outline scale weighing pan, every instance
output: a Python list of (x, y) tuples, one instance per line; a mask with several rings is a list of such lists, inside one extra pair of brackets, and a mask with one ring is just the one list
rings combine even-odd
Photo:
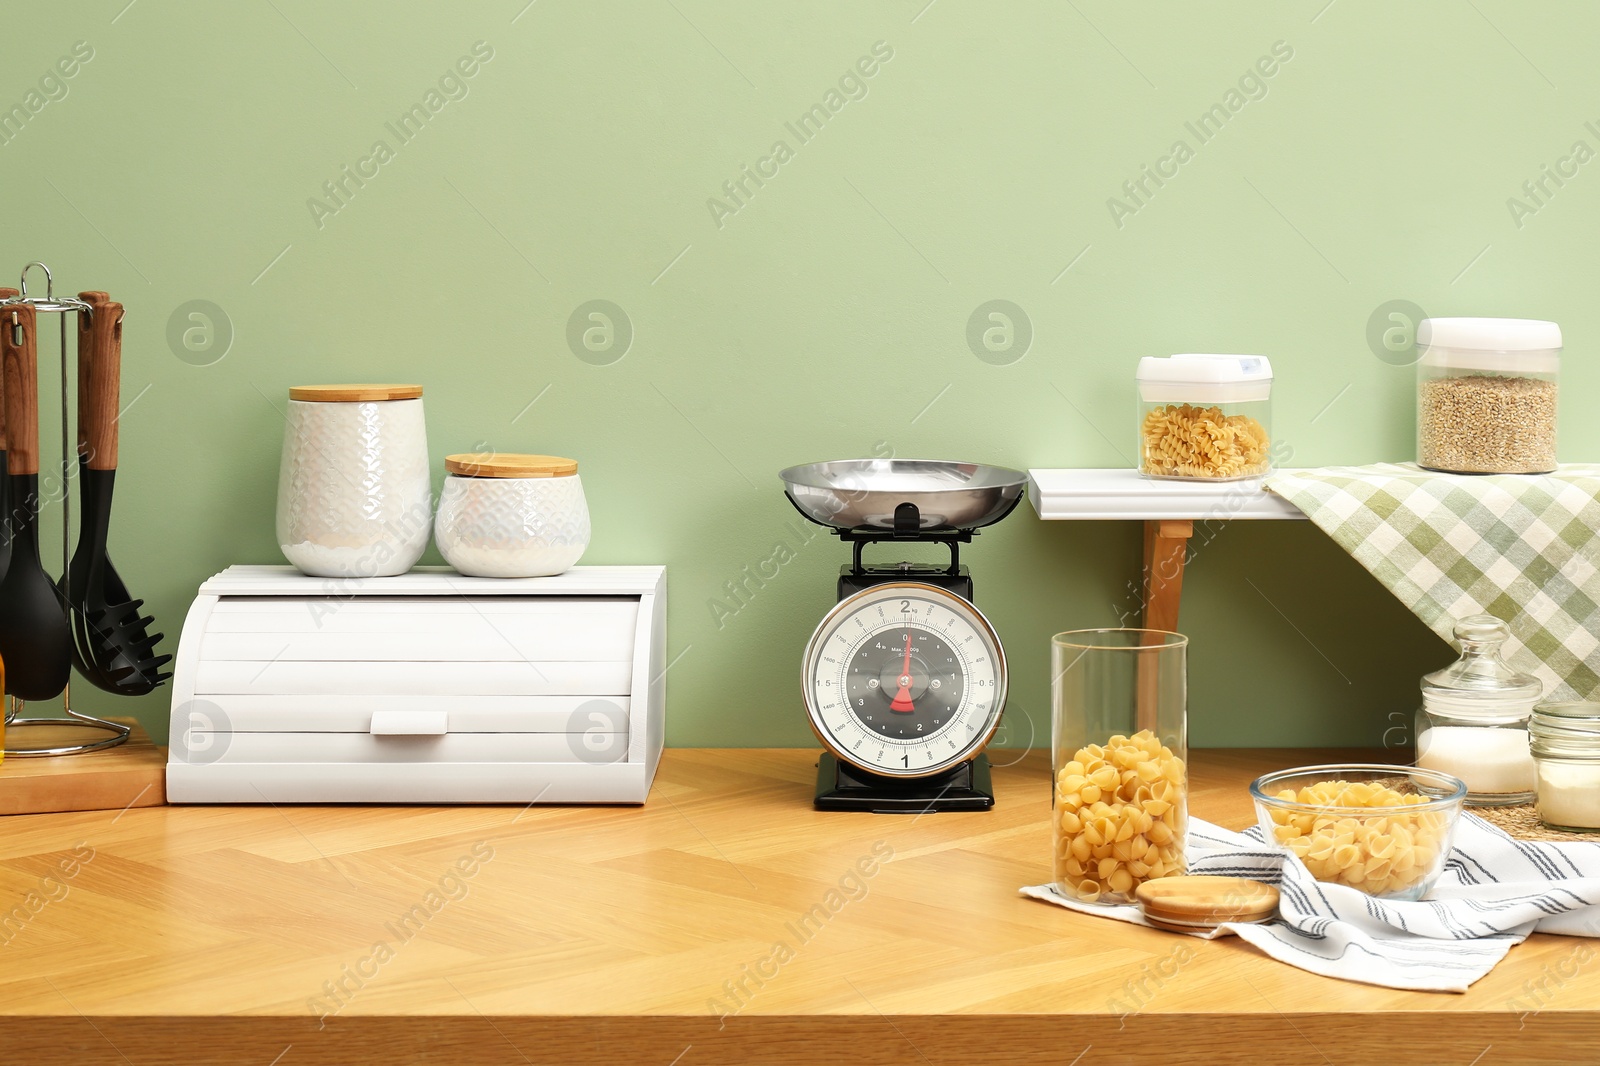
[(1027, 475), (1019, 470), (978, 464), (916, 459), (857, 459), (808, 464), (784, 469), (779, 475), (793, 504), (811, 521), (840, 530), (878, 529), (903, 530), (908, 519), (915, 515), (916, 530), (974, 530), (1000, 521), (1016, 506), (1027, 484)]

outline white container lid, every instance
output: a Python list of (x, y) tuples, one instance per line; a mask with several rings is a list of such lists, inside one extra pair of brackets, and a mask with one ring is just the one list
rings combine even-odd
[(1188, 353), (1162, 357), (1142, 357), (1138, 365), (1137, 378), (1141, 399), (1149, 403), (1198, 403), (1217, 404), (1262, 401), (1269, 399), (1272, 380), (1270, 361), (1262, 356)]
[(1559, 324), (1550, 321), (1492, 318), (1457, 317), (1423, 319), (1417, 327), (1416, 340), (1422, 366), (1508, 372), (1553, 373), (1558, 372), (1562, 338)]

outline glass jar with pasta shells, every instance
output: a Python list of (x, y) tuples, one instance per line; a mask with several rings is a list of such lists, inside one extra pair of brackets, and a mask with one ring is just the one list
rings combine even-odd
[(1066, 631), (1052, 637), (1053, 880), (1058, 893), (1083, 902), (1128, 903), (1143, 882), (1186, 873), (1187, 789), (1186, 704), (1186, 636), (1143, 628)]
[(1273, 466), (1270, 409), (1272, 370), (1268, 358), (1251, 355), (1181, 354), (1168, 357), (1143, 357), (1136, 372), (1139, 397), (1139, 470), (1144, 476), (1159, 479), (1225, 481), (1258, 477), (1268, 474)]

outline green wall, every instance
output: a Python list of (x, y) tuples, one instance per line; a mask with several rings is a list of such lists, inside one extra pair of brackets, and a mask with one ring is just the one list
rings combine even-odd
[[(577, 456), (595, 520), (589, 563), (665, 562), (670, 570), (669, 742), (676, 745), (809, 745), (798, 695), (798, 657), (846, 553), (818, 535), (720, 627), (711, 604), (794, 533), (775, 472), (792, 463), (867, 454), (949, 457), (1022, 467), (1123, 465), (1133, 450), (1133, 364), (1142, 354), (1232, 350), (1270, 355), (1277, 370), (1276, 429), (1300, 466), (1411, 457), (1413, 371), (1373, 354), (1368, 319), (1391, 299), (1433, 312), (1555, 318), (1568, 332), (1563, 459), (1594, 457), (1600, 429), (1581, 404), (1597, 392), (1593, 237), (1600, 219), (1600, 164), (1561, 163), (1578, 140), (1600, 149), (1600, 75), (1590, 54), (1600, 17), (1580, 3), (1075, 3), (740, 4), (719, 0), (358, 4), (99, 0), (33, 8), (0, 38), (0, 105), (20, 104), (79, 40), (94, 52), (0, 143), (0, 271), (43, 258), (68, 290), (103, 287), (129, 306), (115, 560), (174, 640), (198, 582), (232, 562), (280, 562), (272, 530), (283, 401), (290, 384), (367, 379), (423, 382), (435, 455), (482, 446)], [(1200, 548), (1192, 561), (1181, 628), (1192, 635), (1192, 739), (1204, 745), (1376, 744), (1412, 711), (1417, 676), (1450, 658), (1446, 647), (1309, 524), (1240, 522)], [(970, 548), (979, 598), (1009, 645), (1015, 677), (1007, 744), (1048, 739), (1047, 648), (1052, 631), (1116, 623), (1139, 559), (1136, 525), (1042, 523), (1024, 508)], [(1034, 334), (1022, 359), (983, 361), (968, 347), (968, 317), (995, 298), (1022, 307)], [(573, 354), (568, 317), (596, 298), (623, 308), (634, 335), (622, 359)], [(234, 335), (225, 358), (168, 344), (168, 323), (198, 299), (220, 307)], [(407, 143), (387, 129), (479, 43), (493, 49)], [(1204, 144), (1188, 128), (1280, 43), (1273, 72)], [(88, 708), (135, 713), (164, 738), (165, 694), (125, 702), (88, 691)], [(833, 88), (843, 104), (805, 144), (786, 127)], [(1577, 172), (1541, 204), (1507, 205), (1547, 165)], [(1116, 211), (1107, 203), (1148, 164), (1177, 173)], [(707, 205), (744, 166), (778, 171), (720, 209)], [(338, 203), (307, 206), (348, 165), (371, 174)], [(844, 80), (880, 41), (871, 79)], [(1181, 137), (1191, 157), (1162, 164)]]

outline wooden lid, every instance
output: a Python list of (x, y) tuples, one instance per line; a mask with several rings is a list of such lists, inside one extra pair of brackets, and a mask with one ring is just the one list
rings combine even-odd
[(576, 474), (578, 467), (577, 460), (544, 455), (489, 453), (465, 453), (446, 456), (445, 463), (446, 471), (457, 476), (499, 478), (533, 478), (570, 476)]
[(313, 385), (290, 387), (290, 400), (309, 402), (367, 402), (417, 399), (422, 397), (424, 388), (420, 385), (404, 384), (347, 384), (343, 385)]
[(1242, 878), (1207, 875), (1195, 875), (1160, 878), (1142, 883), (1136, 891), (1136, 897), (1146, 919), (1155, 925), (1177, 929), (1208, 929), (1225, 922), (1261, 922), (1273, 917), (1279, 902), (1279, 890), (1273, 886)]

